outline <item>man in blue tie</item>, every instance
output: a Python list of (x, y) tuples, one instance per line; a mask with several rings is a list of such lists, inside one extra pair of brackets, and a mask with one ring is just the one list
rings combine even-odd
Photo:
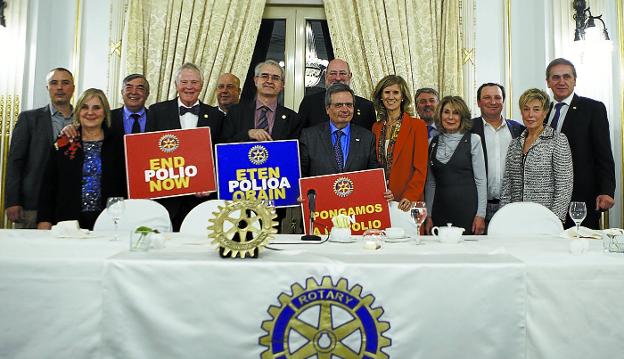
[[(563, 133), (567, 136), (572, 154), (574, 175), (572, 201), (581, 201), (586, 203), (588, 214), (582, 225), (595, 229), (599, 227), (600, 212), (609, 209), (614, 205), (615, 177), (615, 166), (611, 148), (609, 126), (606, 109), (603, 103), (589, 98), (579, 96), (574, 92), (577, 75), (574, 65), (568, 60), (559, 58), (550, 62), (546, 70), (546, 81), (548, 86), (552, 91), (554, 99), (554, 105), (546, 119), (546, 124)], [(566, 228), (575, 225), (568, 216), (566, 223)]]
[(140, 133), (145, 132), (147, 115), (147, 108), (145, 108), (145, 103), (149, 95), (149, 83), (143, 74), (131, 74), (124, 78), (121, 92), (124, 105), (111, 111), (111, 130), (115, 131), (120, 134)]
[(300, 155), (302, 176), (306, 177), (377, 168), (378, 164), (376, 159), (374, 135), (368, 130), (357, 125), (351, 124), (354, 112), (354, 93), (346, 84), (336, 83), (327, 89), (325, 97), (325, 109), (330, 121), (321, 123), (311, 127), (303, 129), (300, 139)]
[(426, 87), (424, 88), (420, 88), (416, 91), (415, 98), (416, 110), (420, 118), (426, 123), (428, 131), (428, 138), (434, 137), (439, 133), (435, 126), (434, 119), (435, 110), (439, 102), (439, 94), (435, 89)]

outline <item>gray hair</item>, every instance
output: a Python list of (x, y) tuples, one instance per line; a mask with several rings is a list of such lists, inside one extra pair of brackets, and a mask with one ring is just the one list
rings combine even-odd
[(148, 81), (145, 76), (146, 75), (134, 73), (136, 74), (131, 74), (125, 77), (123, 80), (122, 84), (124, 88), (131, 81), (138, 78), (143, 79), (143, 80), (145, 84), (145, 90), (146, 94), (149, 94), (150, 90), (150, 86)]
[(435, 89), (426, 87), (422, 87), (424, 88), (418, 88), (416, 92), (414, 98), (417, 99), (420, 94), (425, 93), (431, 94), (435, 96), (435, 97), (439, 99), (439, 93)]
[(284, 70), (277, 61), (269, 59), (259, 63), (255, 66), (254, 73), (256, 77), (260, 76), (260, 69), (265, 65), (270, 65), (275, 67), (279, 69), (280, 71), (281, 80), (284, 81), (285, 79), (285, 74)]
[(55, 72), (59, 71), (60, 72), (65, 72), (69, 74), (72, 79), (72, 83), (74, 80), (74, 78), (72, 72), (66, 68), (61, 67), (57, 67), (50, 70), (46, 76), (46, 83), (49, 83), (50, 79), (51, 79)]
[(352, 96), (355, 102), (355, 96), (353, 91), (348, 85), (340, 83), (336, 83), (329, 86), (326, 91), (325, 98), (325, 107), (327, 107), (332, 104), (331, 103), (331, 96), (336, 93), (345, 92), (349, 92)]
[(203, 75), (199, 68), (194, 64), (189, 62), (185, 63), (176, 70), (175, 75), (175, 84), (178, 85), (180, 76), (181, 76), (181, 72), (185, 70), (189, 70), (197, 72), (199, 74), (201, 83), (203, 84), (204, 80)]
[(577, 76), (576, 70), (574, 64), (570, 61), (564, 58), (556, 58), (549, 63), (546, 69), (546, 80), (548, 80), (550, 73), (551, 68), (557, 65), (566, 65), (571, 66), (572, 70), (572, 74), (576, 80)]

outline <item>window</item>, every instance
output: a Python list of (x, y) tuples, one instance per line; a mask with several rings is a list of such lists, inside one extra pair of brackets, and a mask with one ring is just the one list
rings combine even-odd
[(285, 71), (285, 87), (279, 99), (279, 103), (296, 111), (301, 100), (305, 95), (324, 90), (324, 73), (329, 60), (334, 58), (329, 31), (323, 9), (319, 7), (302, 7), (298, 8), (290, 7), (268, 6), (265, 10), (251, 62), (243, 87), (241, 101), (248, 101), (254, 98), (255, 92), (253, 78), (255, 65), (266, 59), (274, 59), (282, 65)]

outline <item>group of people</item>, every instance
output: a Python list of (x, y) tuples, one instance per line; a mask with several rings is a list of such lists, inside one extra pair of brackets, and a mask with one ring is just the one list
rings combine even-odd
[[(126, 196), (123, 141), (123, 134), (209, 126), (213, 143), (299, 139), (301, 170), (304, 177), (379, 168), (384, 168), (388, 188), (384, 197), (396, 201), (399, 210), (408, 211), (414, 202), (426, 200), (429, 213), (423, 230), (448, 223), (463, 227), (467, 234), (484, 234), (491, 216), (506, 203), (530, 200), (546, 206), (564, 222), (570, 200), (586, 202), (589, 211), (585, 224), (597, 229), (599, 212), (614, 206), (615, 172), (605, 107), (602, 103), (574, 94), (576, 72), (572, 63), (564, 59), (553, 60), (546, 69), (546, 82), (557, 104), (552, 105), (549, 95), (540, 89), (528, 89), (520, 98), (519, 105), (523, 124), (502, 117), (505, 95), (504, 86), (489, 82), (479, 87), (477, 94), (481, 117), (471, 118), (469, 107), (460, 96), (447, 96), (441, 99), (433, 88), (419, 88), (413, 100), (406, 82), (401, 76), (387, 75), (375, 87), (371, 101), (355, 95), (350, 86), (352, 75), (348, 63), (335, 58), (328, 64), (325, 74), (326, 90), (304, 97), (297, 112), (280, 105), (277, 100), (284, 87), (284, 70), (277, 62), (270, 60), (259, 63), (254, 72), (255, 98), (247, 103), (239, 103), (241, 81), (232, 74), (221, 74), (217, 87), (217, 108), (203, 103), (198, 99), (204, 83), (201, 69), (190, 63), (183, 64), (175, 74), (177, 98), (144, 107), (149, 94), (149, 83), (143, 74), (131, 74), (124, 79), (121, 92), (124, 106), (111, 110), (104, 92), (90, 88), (80, 95), (74, 109), (70, 105), (74, 84), (71, 72), (63, 68), (52, 69), (46, 78), (51, 103), (43, 108), (22, 112), (13, 132), (7, 167), (6, 196), (7, 215), (17, 228), (49, 228), (59, 220), (79, 220), (82, 228), (92, 228), (108, 197)], [(175, 231), (193, 207), (216, 194), (198, 194), (158, 200), (168, 209)]]

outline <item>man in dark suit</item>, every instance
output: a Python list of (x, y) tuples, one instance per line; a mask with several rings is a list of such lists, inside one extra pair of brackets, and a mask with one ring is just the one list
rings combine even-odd
[[(320, 92), (305, 96), (302, 100), (298, 112), (303, 128), (310, 127), (323, 122), (327, 122), (329, 118), (325, 110), (324, 100), (326, 91)], [(372, 101), (355, 95), (353, 118), (352, 122), (371, 131), (373, 123), (376, 121), (376, 116)], [(327, 87), (333, 84), (340, 83), (350, 85), (352, 75), (348, 63), (340, 59), (334, 59), (329, 63), (325, 73), (325, 84)]]
[[(572, 201), (580, 201), (586, 203), (588, 214), (582, 225), (595, 229), (599, 227), (600, 212), (613, 207), (616, 182), (615, 177), (615, 166), (610, 141), (609, 124), (605, 107), (603, 103), (589, 98), (579, 96), (574, 93), (577, 75), (574, 65), (568, 60), (559, 58), (550, 62), (546, 70), (546, 80), (548, 87), (552, 90), (555, 101), (546, 119), (546, 123), (567, 136), (572, 154), (574, 178)], [(566, 221), (566, 227), (574, 226), (572, 220), (568, 217)]]
[(504, 119), (502, 114), (505, 98), (505, 90), (502, 85), (495, 83), (484, 83), (477, 90), (477, 103), (481, 111), (481, 117), (473, 118), (473, 126), (470, 132), (478, 134), (481, 138), (487, 176), (487, 192), (486, 225), (500, 206), (500, 198), (502, 187), (502, 182), (505, 171), (506, 155), (510, 142), (522, 133), (524, 126), (512, 120)]
[(278, 63), (272, 60), (268, 60), (258, 64), (255, 68), (254, 82), (256, 87), (256, 97), (252, 101), (231, 106), (224, 124), (224, 139), (229, 142), (262, 141), (297, 139), (300, 133), (300, 123), (297, 113), (288, 108), (278, 104), (278, 96), (282, 92), (284, 84), (284, 70)]
[(354, 111), (354, 92), (345, 84), (340, 83), (329, 86), (326, 92), (325, 108), (330, 120), (309, 128), (303, 129), (300, 139), (300, 155), (302, 176), (306, 177), (369, 169), (378, 168), (375, 150), (375, 137), (371, 132), (357, 125), (351, 123)]
[(72, 108), (70, 103), (75, 87), (72, 73), (64, 68), (55, 68), (50, 71), (46, 77), (47, 87), (50, 97), (50, 104), (41, 108), (22, 112), (19, 116), (12, 134), (10, 148), (7, 163), (7, 171), (5, 191), (5, 201), (7, 216), (15, 224), (16, 228), (36, 228), (37, 209), (44, 168), (49, 158), (52, 149), (52, 145), (62, 128), (70, 123), (72, 118)]
[(111, 130), (116, 133), (121, 135), (133, 133), (144, 133), (146, 128), (147, 112), (145, 105), (146, 100), (149, 95), (149, 83), (143, 74), (132, 74), (125, 77), (123, 81), (123, 86), (121, 92), (124, 106), (111, 110)]
[[(158, 131), (176, 129), (185, 129), (201, 127), (210, 127), (212, 144), (218, 143), (222, 137), (223, 114), (217, 108), (205, 104), (198, 100), (203, 84), (203, 75), (196, 65), (189, 63), (185, 63), (176, 71), (175, 82), (178, 95), (176, 99), (165, 101), (151, 105), (147, 117), (146, 131)], [(206, 199), (207, 193), (162, 199), (158, 201), (165, 206), (169, 212), (174, 231), (178, 231), (184, 218), (192, 208)]]
[(432, 138), (439, 134), (434, 121), (435, 110), (439, 102), (439, 93), (433, 88), (424, 87), (416, 90), (415, 99), (416, 110), (420, 119), (426, 122), (428, 133), (428, 138)]

